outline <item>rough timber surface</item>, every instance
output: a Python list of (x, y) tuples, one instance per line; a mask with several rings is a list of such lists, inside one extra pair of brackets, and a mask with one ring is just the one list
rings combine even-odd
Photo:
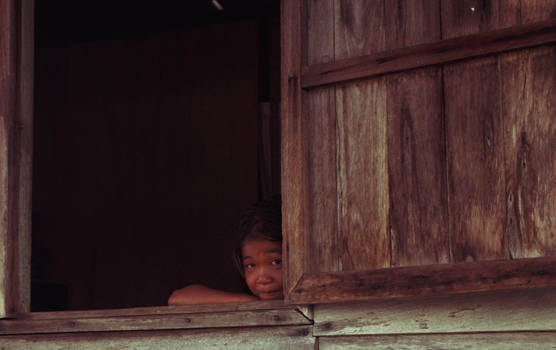
[[(336, 153), (336, 131), (335, 91), (336, 87), (332, 86), (305, 92), (303, 96), (303, 104), (304, 110), (303, 123), (306, 145), (306, 161), (307, 167), (306, 180), (308, 195), (307, 227), (306, 231), (308, 242), (305, 248), (308, 256), (308, 271), (314, 272), (333, 271), (338, 271), (338, 246)], [(305, 59), (309, 65), (318, 63), (329, 62), (334, 59), (334, 53), (333, 0), (312, 0), (306, 2), (306, 15), (307, 41)]]
[(505, 226), (511, 257), (520, 258), (556, 255), (556, 185), (556, 68), (556, 46), (552, 45), (500, 55), (500, 63), (502, 111), (504, 118), (504, 136), (506, 187), (506, 215)]
[(338, 304), (323, 304), (314, 306), (314, 335), (319, 336), (398, 334), (423, 333), (494, 332), (525, 331), (556, 331), (556, 288), (545, 289), (483, 293), (455, 296), (412, 299), (384, 300)]
[(255, 328), (215, 330), (151, 331), (138, 332), (88, 333), (52, 334), (0, 337), (0, 350), (31, 350), (35, 349), (46, 350), (148, 350), (154, 349), (165, 350), (192, 349), (200, 350), (209, 349), (240, 349), (244, 350), (257, 349), (270, 349), (313, 350), (315, 341), (311, 334), (311, 328), (307, 326), (292, 327)]
[(223, 306), (215, 305), (206, 305), (175, 307), (158, 307), (112, 310), (28, 313), (22, 314), (13, 320), (0, 320), (0, 335), (42, 333), (128, 331), (182, 329), (268, 326), (307, 325), (313, 322), (305, 316), (306, 312), (295, 307), (283, 305), (282, 302), (257, 302), (255, 303), (232, 304)]
[(556, 348), (556, 332), (518, 332), (514, 333), (496, 333), (462, 334), (407, 335), (332, 337), (319, 337), (319, 350), (361, 350), (365, 349), (386, 350), (398, 349), (411, 350), (459, 350), (463, 349), (470, 350), (496, 350), (519, 349), (538, 349), (547, 350)]

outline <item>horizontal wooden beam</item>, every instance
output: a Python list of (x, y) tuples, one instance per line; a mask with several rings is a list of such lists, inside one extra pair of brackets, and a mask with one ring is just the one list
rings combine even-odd
[(556, 287), (466, 294), (438, 297), (377, 300), (348, 303), (320, 304), (314, 306), (314, 323), (313, 336), (320, 336), (400, 334), (496, 332), (556, 331)]
[(419, 45), (376, 54), (346, 59), (328, 63), (306, 66), (302, 68), (301, 86), (305, 89), (331, 84), (355, 80), (427, 66), (447, 63), (460, 60), (551, 43), (556, 41), (556, 20), (542, 22), (472, 35), (426, 44)]
[[(266, 303), (266, 309), (263, 302), (236, 304), (231, 304), (223, 308), (212, 305), (203, 306), (167, 307), (111, 310), (33, 313), (21, 314), (16, 319), (6, 320), (0, 320), (0, 335), (54, 333), (93, 332), (128, 331), (159, 330), (240, 327), (310, 325), (312, 321), (306, 317), (304, 309), (285, 305), (282, 301)], [(271, 304), (277, 306), (268, 308)]]
[(302, 326), (233, 328), (221, 329), (170, 330), (132, 331), (100, 333), (65, 333), (22, 335), (0, 336), (0, 348), (14, 350), (45, 349), (65, 349), (94, 350), (107, 349), (130, 350), (144, 350), (155, 349), (159, 350), (182, 349), (193, 349), (197, 350), (212, 349), (245, 350), (268, 349), (280, 349), (313, 350), (315, 346), (315, 338), (311, 335), (312, 327), (308, 325)]
[(553, 349), (556, 345), (556, 332), (506, 332), (502, 333), (455, 334), (400, 335), (364, 336), (319, 337), (319, 350), (326, 350), (338, 349), (347, 350), (352, 350), (371, 349), (378, 350), (401, 349), (410, 350), (433, 349), (442, 349), (453, 350), (460, 349), (475, 350), (490, 349), (494, 350), (513, 349)]
[(300, 280), (289, 296), (289, 302), (302, 304), (326, 303), (347, 301), (413, 297), (427, 297), (468, 293), (531, 288), (539, 288), (556, 286), (556, 257), (546, 257), (542, 258), (480, 262), (377, 269), (372, 271), (305, 274)]

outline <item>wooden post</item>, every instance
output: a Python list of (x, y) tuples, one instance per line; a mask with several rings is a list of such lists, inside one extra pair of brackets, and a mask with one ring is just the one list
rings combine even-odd
[(30, 303), (30, 209), (32, 145), (33, 75), (33, 0), (0, 0), (0, 317), (10, 317), (19, 312), (28, 311)]

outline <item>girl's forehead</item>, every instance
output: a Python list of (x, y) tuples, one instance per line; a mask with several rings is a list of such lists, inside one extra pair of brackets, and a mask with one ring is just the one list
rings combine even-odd
[(256, 239), (254, 240), (249, 240), (244, 242), (242, 246), (242, 253), (243, 257), (250, 256), (257, 254), (274, 253), (281, 253), (282, 249), (282, 243), (278, 241), (273, 241), (262, 239)]

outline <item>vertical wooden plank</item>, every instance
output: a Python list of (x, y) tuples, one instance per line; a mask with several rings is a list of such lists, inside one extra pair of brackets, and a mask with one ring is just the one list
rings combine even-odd
[(522, 0), (441, 0), (442, 18), (442, 27), (443, 39), (445, 39), (477, 33), (492, 30), (504, 28), (520, 24), (520, 13)]
[(18, 292), (19, 298), (17, 308), (18, 312), (29, 312), (31, 300), (30, 290), (31, 286), (31, 222), (32, 166), (33, 144), (34, 80), (34, 0), (24, 0), (21, 2), (20, 23), (21, 33), (18, 68), (19, 75), (18, 98), (18, 110), (17, 117), (19, 126), (20, 142), (18, 149), (20, 162), (18, 165), (19, 169), (18, 206), (18, 249), (17, 253), (18, 263)]
[[(529, 147), (529, 137), (521, 138), (520, 133), (538, 135), (550, 134), (550, 123), (540, 121), (535, 127), (532, 122), (516, 117), (516, 113), (522, 116), (536, 107), (526, 100), (528, 95), (533, 89), (524, 83), (535, 78), (531, 68), (516, 57), (523, 60), (527, 57), (514, 52), (501, 56), (512, 62), (500, 61), (495, 57), (481, 61), (453, 65), (445, 70), (446, 94), (446, 110), (448, 121), (448, 149), (456, 151), (448, 153), (450, 185), (450, 206), (451, 226), (454, 236), (455, 261), (482, 259), (507, 258), (510, 254), (504, 251), (509, 247), (513, 257), (529, 257), (549, 254), (554, 250), (545, 233), (549, 229), (551, 220), (546, 211), (554, 207), (550, 199), (551, 191), (541, 187), (553, 177), (545, 171), (538, 180), (531, 172), (537, 169), (550, 169), (552, 151), (547, 151), (550, 144), (534, 144), (535, 150), (528, 153), (521, 146)], [(442, 5), (443, 38), (448, 38), (548, 19), (555, 15), (554, 0), (523, 1), (513, 0), (509, 1), (443, 0)], [(469, 113), (466, 118), (477, 119), (470, 124), (460, 124), (475, 129), (473, 133), (452, 127), (459, 118), (453, 104), (463, 107), (474, 103), (474, 107), (466, 107)], [(527, 174), (516, 165), (516, 158), (534, 163)], [(463, 86), (466, 92), (458, 96), (449, 90)], [(537, 106), (548, 103), (549, 96), (536, 99)], [(527, 198), (529, 207), (524, 208), (518, 200)], [(505, 213), (500, 206), (503, 200), (506, 205)], [(500, 217), (504, 217), (504, 227), (500, 226)], [(499, 66), (510, 65), (496, 73)], [(468, 149), (465, 155), (457, 149)], [(551, 68), (543, 66), (544, 74)], [(485, 230), (481, 236), (475, 230), (481, 230)], [(494, 96), (498, 96), (499, 102), (494, 102)], [(499, 82), (506, 86), (502, 91)], [(517, 72), (507, 70), (513, 67)]]
[(286, 298), (306, 269), (305, 239), (306, 197), (304, 146), (303, 136), (301, 89), (300, 83), (301, 71), (302, 39), (301, 33), (302, 19), (302, 2), (295, 0), (283, 0), (281, 4), (281, 53), (282, 59), (281, 63), (282, 143), (282, 183), (283, 237), (283, 255), (286, 262), (284, 272), (284, 286)]
[(369, 1), (337, 0), (335, 8), (335, 33), (336, 59), (349, 58), (438, 40), (440, 36), (439, 29), (440, 29), (439, 6), (438, 0), (408, 1)]
[[(411, 146), (399, 141), (399, 125), (410, 120), (423, 129), (421, 142), (428, 142), (425, 135), (438, 135), (440, 118), (431, 124), (420, 121), (422, 105), (417, 96), (431, 102), (430, 118), (439, 118), (440, 103), (439, 94), (440, 78), (430, 81), (426, 75), (416, 75), (406, 81), (403, 74), (397, 77), (386, 77), (343, 87), (337, 98), (338, 114), (342, 113), (342, 122), (339, 117), (340, 148), (339, 152), (340, 166), (339, 190), (341, 240), (344, 251), (343, 269), (365, 269), (387, 266), (391, 263), (404, 265), (431, 262), (446, 261), (449, 255), (445, 229), (440, 229), (442, 212), (434, 209), (441, 205), (441, 187), (436, 193), (428, 208), (423, 207), (425, 197), (418, 199), (412, 178), (421, 177), (414, 173), (422, 166), (437, 169), (442, 169), (441, 157), (435, 152), (436, 162), (424, 157), (403, 158), (411, 151)], [(408, 1), (404, 2), (382, 1), (357, 1), (341, 0), (336, 2), (335, 37), (335, 55), (337, 59), (349, 58), (439, 40), (440, 36), (439, 1)], [(368, 230), (371, 237), (372, 250), (361, 244), (364, 236), (361, 230)], [(439, 185), (442, 172), (434, 172), (430, 179)], [(432, 88), (431, 95), (409, 85)], [(423, 243), (438, 240), (441, 247)], [(382, 168), (388, 154), (389, 170)], [(443, 147), (443, 139), (436, 139), (437, 146)], [(409, 174), (404, 173), (404, 166), (412, 167)], [(388, 194), (388, 180), (393, 187)], [(429, 211), (426, 219), (419, 216)], [(394, 221), (388, 228), (388, 218)], [(395, 100), (386, 102), (387, 96)], [(434, 186), (424, 186), (430, 191)], [(421, 244), (428, 245), (415, 250)]]
[(17, 302), (17, 283), (15, 271), (17, 267), (14, 260), (17, 249), (14, 220), (14, 204), (15, 194), (13, 190), (17, 183), (13, 181), (17, 178), (15, 163), (13, 158), (15, 142), (14, 137), (14, 128), (16, 108), (17, 85), (16, 50), (17, 27), (15, 1), (9, 0), (0, 0), (0, 317), (11, 316), (15, 311)]
[(359, 82), (337, 88), (338, 148), (339, 175), (338, 180), (339, 232), (341, 255), (340, 270), (362, 270), (390, 266), (390, 244), (387, 229), (389, 199), (386, 148), (387, 100), (387, 85), (382, 77), (368, 82)]
[(450, 229), (452, 237), (452, 251), (454, 262), (472, 261), (508, 258), (503, 230), (505, 212), (504, 197), (504, 159), (502, 133), (502, 121), (500, 117), (498, 73), (497, 61), (496, 57), (489, 57), (484, 59), (447, 65), (444, 72), (447, 149)]
[[(308, 244), (307, 248), (309, 272), (317, 272), (338, 271), (337, 217), (336, 136), (335, 86), (308, 91), (304, 93), (304, 107), (303, 124), (305, 129), (307, 174), (308, 200), (310, 207), (307, 213), (307, 222)], [(334, 59), (334, 15), (333, 1), (310, 0), (306, 2), (306, 22), (304, 26), (307, 50), (305, 57), (307, 65), (329, 62)]]
[(556, 18), (556, 0), (521, 0), (521, 23), (526, 24)]
[(450, 262), (450, 253), (448, 229), (446, 182), (444, 174), (445, 165), (444, 134), (442, 111), (441, 73), (437, 67), (393, 75), (389, 81), (387, 138), (388, 148), (388, 170), (390, 194), (390, 231), (392, 246), (392, 266), (421, 265)]
[(523, 258), (556, 255), (556, 180), (556, 115), (555, 111), (556, 91), (556, 47), (551, 46), (505, 54), (500, 57), (500, 65), (502, 112), (504, 119), (504, 137), (507, 203), (506, 231), (508, 235), (510, 253), (513, 258)]

